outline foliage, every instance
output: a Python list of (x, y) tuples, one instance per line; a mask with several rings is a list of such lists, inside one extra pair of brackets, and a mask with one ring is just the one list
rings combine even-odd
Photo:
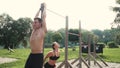
[[(73, 35), (69, 34), (69, 41), (72, 42), (78, 42), (79, 38), (78, 36)], [(78, 29), (69, 29), (69, 32), (72, 33), (79, 34)]]
[(45, 44), (49, 44), (53, 42), (52, 39), (52, 37), (54, 33), (54, 31), (50, 30), (48, 30), (46, 35), (45, 38)]
[(120, 45), (120, 34), (117, 34), (115, 38), (116, 43)]
[(63, 37), (62, 37), (61, 33), (57, 32), (55, 32), (52, 37), (52, 40), (60, 43)]
[(19, 45), (19, 41), (20, 43), (23, 39), (24, 41), (24, 38), (27, 36), (29, 36), (31, 30), (31, 26), (30, 25), (32, 21), (30, 18), (20, 18), (17, 20), (15, 20), (7, 14), (4, 14), (0, 15), (0, 41), (1, 41), (0, 45), (3, 45), (5, 47), (3, 48), (8, 48), (9, 47), (13, 48), (17, 46), (18, 43)]
[(64, 47), (65, 41), (65, 29), (63, 28), (59, 29), (58, 32), (62, 35), (61, 44), (60, 42), (61, 47)]
[(99, 42), (103, 42), (103, 32), (101, 30), (95, 29), (91, 31), (93, 32), (93, 33), (99, 37), (100, 38), (97, 38)]
[(109, 30), (107, 29), (103, 31), (103, 42), (107, 44), (107, 42), (115, 40), (114, 39), (114, 30)]
[[(115, 34), (114, 41), (118, 44), (120, 44), (119, 40), (120, 42), (120, 7), (113, 7), (113, 11), (115, 11), (117, 13), (113, 23), (112, 24), (112, 30), (116, 31), (115, 32)], [(116, 2), (119, 6), (120, 4), (120, 0), (116, 0)]]
[(86, 30), (82, 30), (81, 33), (82, 33), (81, 37), (82, 35), (81, 39), (82, 37), (82, 43), (83, 41), (86, 45), (88, 42), (89, 37), (87, 37), (91, 34), (92, 36), (92, 32)]
[(104, 48), (105, 48), (106, 44), (105, 46), (105, 43), (101, 43), (103, 42), (100, 43), (100, 42), (96, 44)]
[(108, 44), (107, 44), (109, 48), (118, 48), (120, 47), (116, 45), (114, 41), (110, 41), (112, 42), (108, 42)]

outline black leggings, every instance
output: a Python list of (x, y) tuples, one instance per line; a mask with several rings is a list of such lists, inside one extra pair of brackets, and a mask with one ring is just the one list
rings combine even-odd
[(30, 54), (26, 62), (25, 67), (26, 68), (42, 68), (43, 66), (43, 53), (40, 53), (36, 54)]
[(44, 66), (44, 68), (55, 68), (55, 65), (50, 65), (47, 61)]

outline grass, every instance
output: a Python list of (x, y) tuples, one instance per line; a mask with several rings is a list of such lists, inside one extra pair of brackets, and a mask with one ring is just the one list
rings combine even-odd
[[(28, 56), (30, 52), (30, 49), (15, 49), (15, 52), (13, 53), (9, 53), (8, 50), (2, 49), (4, 50), (0, 50), (0, 57), (4, 57), (17, 58), (18, 60), (19, 61), (8, 63), (0, 64), (0, 68), (24, 68), (24, 65)], [(106, 61), (111, 62), (115, 62), (120, 63), (120, 48), (115, 48), (111, 49), (109, 48), (105, 48), (104, 51), (103, 55), (101, 57)], [(70, 47), (68, 51), (69, 52), (68, 57), (68, 59), (72, 59), (77, 58), (79, 54), (78, 55), (79, 52), (77, 47), (76, 51), (72, 51), (72, 50)], [(59, 62), (64, 60), (64, 51), (65, 50), (61, 49), (61, 55), (59, 60), (57, 61)], [(51, 50), (50, 48), (45, 48), (45, 54), (46, 56), (47, 52)]]
[(105, 48), (104, 51), (103, 56), (105, 57), (103, 57), (105, 61), (111, 62), (120, 63), (120, 48)]

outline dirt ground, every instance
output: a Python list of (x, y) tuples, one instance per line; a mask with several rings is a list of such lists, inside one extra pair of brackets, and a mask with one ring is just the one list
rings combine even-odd
[[(107, 66), (105, 66), (102, 62), (98, 61), (98, 62), (102, 67), (103, 68), (120, 68), (120, 63), (115, 63), (105, 62), (109, 65)], [(96, 64), (95, 66), (93, 61), (90, 62), (91, 64), (90, 68), (101, 68)], [(74, 68), (78, 68), (76, 65), (80, 62), (77, 61), (76, 63), (71, 66)], [(87, 68), (83, 62), (82, 64), (82, 68)], [(56, 64), (57, 67), (62, 63), (60, 62)], [(70, 63), (74, 60), (70, 60), (69, 63)], [(61, 67), (64, 68), (64, 67), (65, 66)]]
[(17, 59), (11, 58), (4, 58), (0, 57), (0, 64), (5, 63), (7, 63), (17, 61)]
[[(104, 68), (120, 68), (120, 64), (118, 63), (113, 63), (107, 62), (108, 66), (105, 66), (102, 62), (98, 61), (100, 65)], [(0, 57), (0, 64), (12, 62), (17, 61), (17, 59), (11, 58), (4, 58)], [(92, 61), (91, 60), (91, 64), (90, 68), (101, 68), (97, 65), (94, 65), (94, 62)], [(78, 68), (76, 65), (80, 62), (77, 61), (74, 65), (71, 66), (74, 68)], [(56, 64), (57, 68), (62, 62), (60, 62)], [(82, 68), (87, 68), (83, 63), (82, 64)], [(69, 63), (70, 63), (74, 60), (70, 60)], [(64, 67), (65, 66), (61, 67), (64, 68)]]

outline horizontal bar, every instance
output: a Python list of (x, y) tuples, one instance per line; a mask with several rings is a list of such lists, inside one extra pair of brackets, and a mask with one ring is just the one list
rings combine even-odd
[(71, 33), (70, 32), (68, 34), (77, 36), (81, 36), (79, 34)]

